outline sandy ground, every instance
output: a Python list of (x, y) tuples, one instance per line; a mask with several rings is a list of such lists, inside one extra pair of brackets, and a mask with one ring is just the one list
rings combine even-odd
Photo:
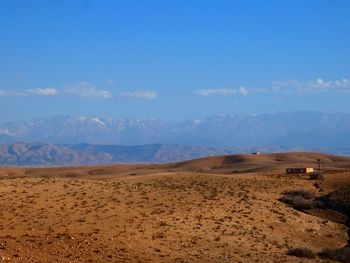
[[(280, 161), (282, 157), (248, 157), (249, 161), (225, 157), (205, 159), (178, 164), (160, 165), (131, 165), (65, 168), (1, 168), (0, 173), (0, 262), (330, 262), (320, 259), (306, 260), (287, 255), (289, 249), (297, 247), (309, 247), (316, 251), (331, 247), (339, 247), (347, 242), (347, 230), (343, 225), (295, 210), (278, 200), (282, 192), (289, 190), (306, 189), (320, 195), (333, 189), (338, 181), (347, 181), (350, 175), (347, 171), (347, 159), (333, 161), (334, 168), (321, 188), (304, 176), (287, 176), (281, 171), (290, 164), (302, 164), (302, 160), (293, 161), (294, 156), (287, 156), (287, 161)], [(308, 159), (304, 162), (315, 163)]]

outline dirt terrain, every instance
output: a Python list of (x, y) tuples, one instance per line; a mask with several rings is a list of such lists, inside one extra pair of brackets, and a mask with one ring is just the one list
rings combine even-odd
[[(331, 262), (319, 257), (308, 259), (287, 255), (290, 248), (307, 247), (317, 252), (327, 248), (338, 248), (346, 246), (348, 239), (346, 223), (348, 219), (344, 211), (349, 203), (350, 169), (350, 158), (314, 153), (285, 153), (264, 155), (238, 155), (214, 157), (178, 163), (155, 165), (120, 165), (85, 167), (25, 168), (0, 168), (0, 262)], [(316, 198), (328, 198), (324, 209), (314, 209), (302, 212), (278, 200), (283, 192), (302, 189), (312, 192)], [(325, 177), (321, 180), (309, 180), (307, 175), (297, 176), (284, 174), (285, 168), (302, 166), (317, 167), (317, 159), (321, 159)]]

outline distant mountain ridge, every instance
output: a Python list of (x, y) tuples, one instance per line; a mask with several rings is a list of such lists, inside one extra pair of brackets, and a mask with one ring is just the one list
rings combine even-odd
[(91, 145), (87, 144), (65, 145), (56, 145), (39, 142), (26, 143), (24, 142), (20, 142), (13, 144), (6, 144), (0, 145), (0, 166), (9, 166), (13, 165), (18, 166), (29, 165), (36, 166), (69, 165), (88, 165), (101, 164), (124, 163), (162, 163), (186, 160), (194, 159), (207, 156), (223, 155), (233, 153), (233, 150), (217, 148), (193, 146), (169, 145), (158, 144), (148, 145), (127, 146), (109, 145)]
[(11, 144), (4, 144), (0, 145), (0, 166), (67, 166), (88, 165), (105, 164), (128, 163), (165, 163), (196, 159), (204, 157), (245, 153), (259, 152), (266, 153), (289, 152), (300, 152), (311, 151), (316, 152), (344, 154), (350, 155), (350, 149), (344, 149), (340, 151), (325, 148), (286, 147), (268, 147), (246, 148), (219, 148), (199, 146), (174, 145), (164, 144), (139, 145), (131, 146), (109, 145), (73, 144), (62, 145), (39, 142), (32, 142), (28, 143), (22, 142)]
[(195, 146), (226, 147), (255, 147), (276, 146), (293, 147), (297, 146), (312, 147), (325, 147), (329, 148), (350, 147), (350, 114), (340, 113), (306, 112), (294, 112), (253, 115), (225, 114), (210, 116), (202, 119), (190, 120), (179, 122), (150, 119), (146, 120), (117, 119), (81, 116), (59, 116), (29, 121), (8, 122), (0, 125), (0, 143), (14, 143), (20, 141), (30, 142), (35, 141), (40, 141), (53, 144), (76, 144), (80, 143), (114, 145), (176, 144)]

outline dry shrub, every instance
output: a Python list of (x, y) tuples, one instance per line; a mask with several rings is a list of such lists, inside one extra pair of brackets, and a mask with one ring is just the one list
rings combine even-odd
[(307, 190), (299, 189), (300, 190), (288, 191), (283, 193), (284, 195), (279, 200), (285, 203), (292, 205), (294, 209), (301, 210), (308, 210), (313, 208), (314, 207), (318, 207), (322, 204), (317, 201), (313, 200), (314, 196), (311, 192)]
[(308, 210), (313, 208), (314, 207), (313, 202), (314, 204), (313, 200), (304, 199), (303, 197), (297, 196), (294, 199), (292, 204), (294, 209), (301, 210)]
[(313, 207), (318, 208), (324, 208), (324, 203), (322, 201), (318, 200), (314, 200), (313, 203)]
[(323, 258), (340, 261), (341, 262), (346, 263), (350, 263), (350, 247), (344, 247), (346, 248), (334, 249), (325, 249), (319, 253), (319, 256)]
[(314, 171), (316, 172), (311, 173), (309, 179), (312, 180), (319, 180), (324, 179), (324, 177), (323, 172), (319, 171)]
[(316, 258), (316, 254), (310, 249), (308, 248), (303, 247), (299, 248), (295, 248), (288, 251), (288, 255), (289, 255), (301, 258), (307, 258), (312, 259)]
[(301, 189), (297, 189), (299, 190), (287, 191), (283, 193), (286, 196), (296, 197), (299, 196), (304, 198), (305, 199), (313, 199), (314, 197), (313, 193), (307, 190)]

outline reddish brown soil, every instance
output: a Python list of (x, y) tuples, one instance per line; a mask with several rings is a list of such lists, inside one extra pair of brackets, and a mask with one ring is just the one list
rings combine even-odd
[[(286, 255), (290, 248), (306, 246), (316, 251), (326, 248), (343, 246), (347, 241), (347, 229), (341, 224), (295, 210), (278, 200), (282, 192), (295, 189), (307, 189), (320, 196), (332, 193), (350, 181), (348, 170), (350, 159), (318, 154), (295, 153), (253, 156), (247, 155), (216, 157), (166, 165), (124, 165), (66, 168), (0, 168), (0, 261), (7, 262), (306, 262), (306, 260)], [(328, 171), (324, 181), (311, 181), (305, 176), (285, 176), (284, 169), (289, 166), (316, 166), (317, 158), (322, 158)], [(327, 262), (317, 258), (307, 262)]]

